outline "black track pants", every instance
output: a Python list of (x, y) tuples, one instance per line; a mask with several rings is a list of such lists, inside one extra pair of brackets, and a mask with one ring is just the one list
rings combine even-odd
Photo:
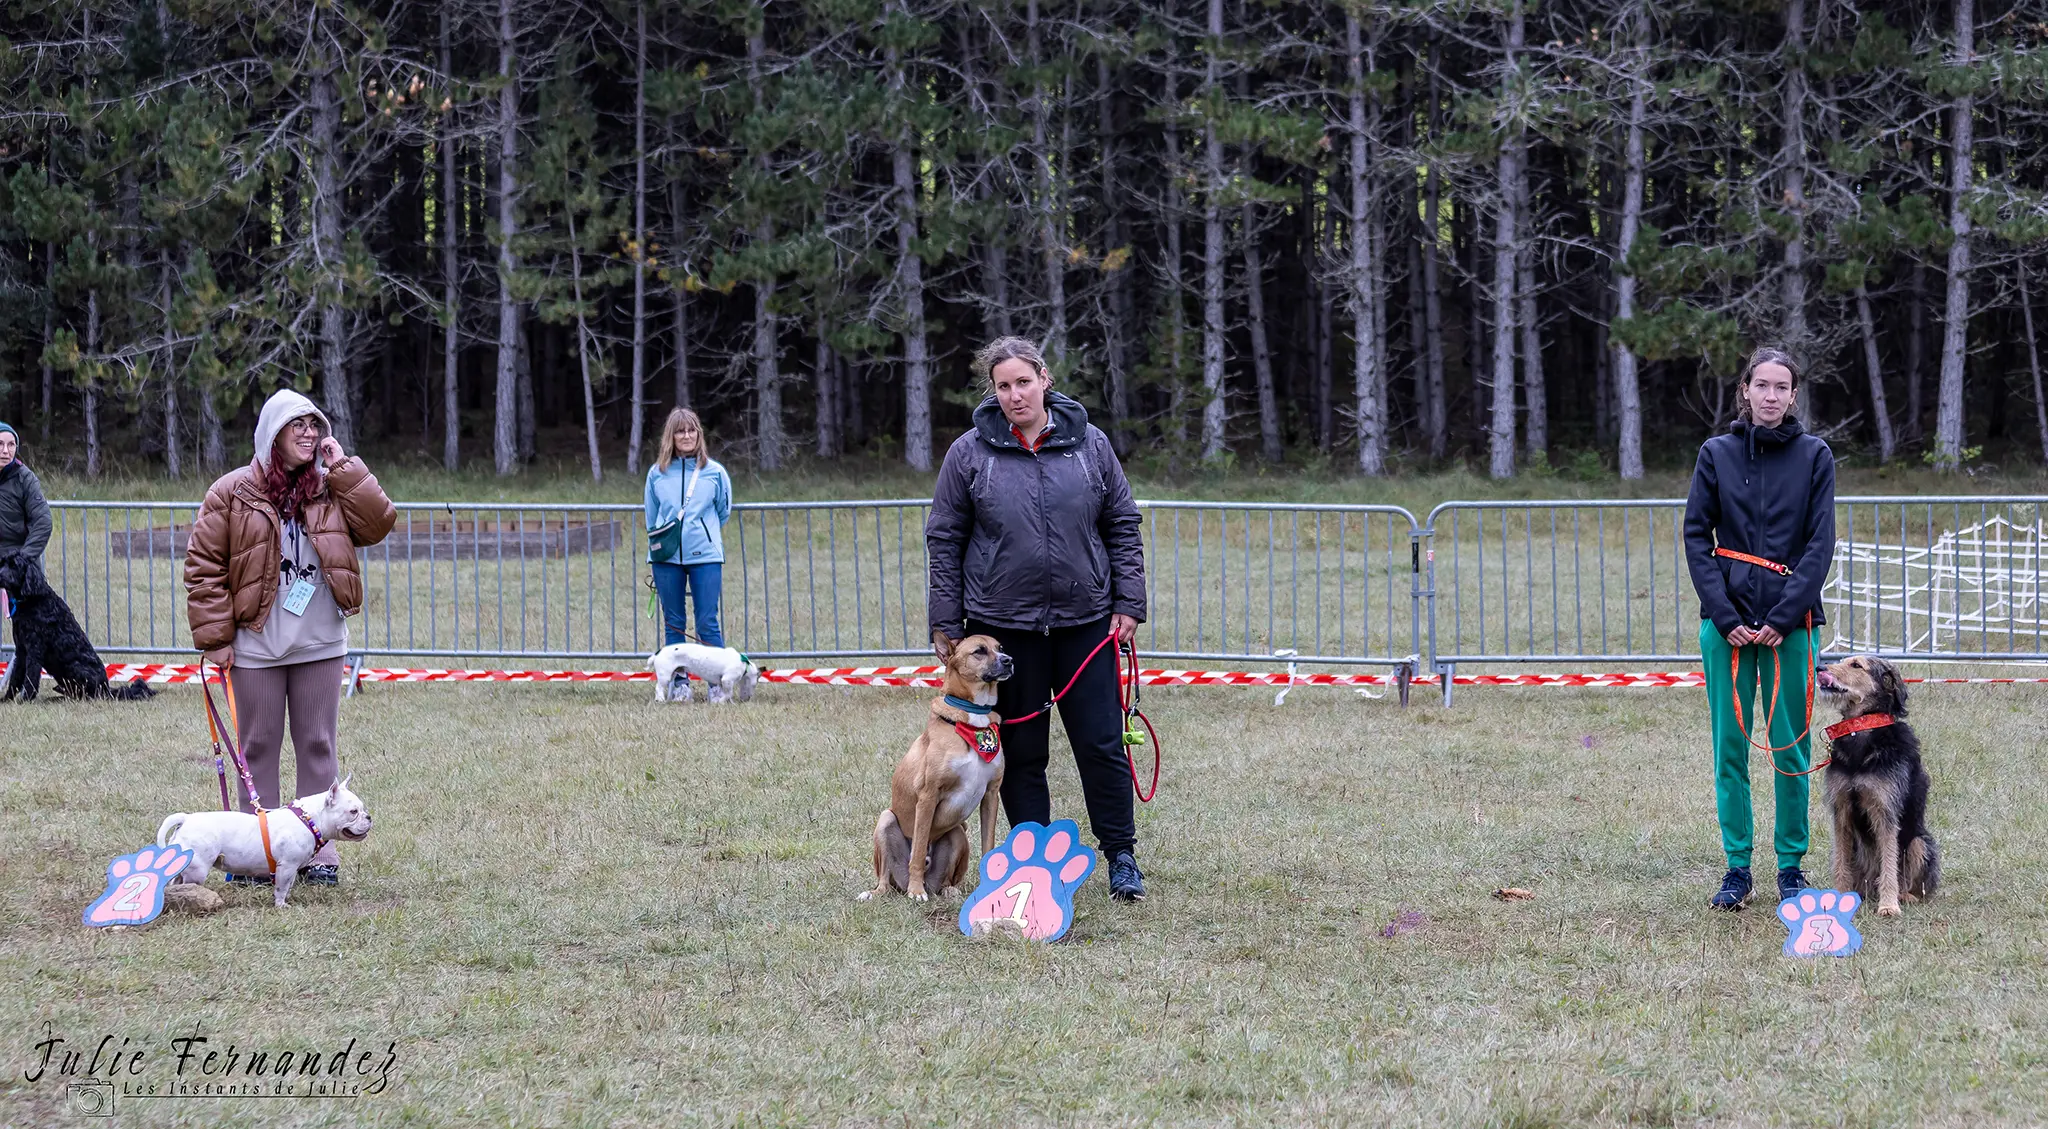
[[(1122, 717), (1118, 700), (1117, 653), (1114, 643), (1101, 649), (1057, 709), (1075, 755), (1091, 827), (1105, 857), (1135, 847), (1134, 798), (1121, 738)], [(998, 712), (1005, 718), (1037, 711), (1070, 677), (1108, 633), (1110, 623), (1106, 617), (1093, 623), (1044, 633), (993, 627), (968, 620), (966, 631), (995, 637), (1014, 661), (1014, 676), (999, 685)], [(1005, 815), (1012, 825), (1022, 822), (1051, 823), (1051, 802), (1046, 779), (1050, 716), (1045, 713), (1027, 722), (1002, 724), (1002, 740), (1007, 762), (1000, 794)]]

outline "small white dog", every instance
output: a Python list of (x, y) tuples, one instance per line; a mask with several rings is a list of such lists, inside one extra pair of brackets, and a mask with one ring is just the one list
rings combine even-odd
[[(283, 907), (300, 869), (312, 858), (323, 841), (338, 839), (358, 842), (368, 836), (373, 823), (361, 799), (347, 787), (348, 778), (336, 781), (327, 791), (300, 798), (286, 808), (268, 810), (261, 818), (268, 822), (269, 854), (277, 860), (273, 886), (275, 906)], [(177, 881), (188, 884), (203, 884), (216, 860), (230, 873), (254, 875), (270, 871), (258, 816), (237, 810), (172, 814), (160, 826), (156, 841), (159, 847), (180, 846), (192, 851), (192, 860)]]
[(655, 701), (692, 701), (688, 675), (694, 675), (707, 683), (707, 700), (714, 703), (725, 701), (749, 702), (760, 676), (759, 667), (739, 651), (728, 647), (711, 647), (695, 643), (681, 643), (665, 647), (651, 655), (646, 665), (655, 675)]

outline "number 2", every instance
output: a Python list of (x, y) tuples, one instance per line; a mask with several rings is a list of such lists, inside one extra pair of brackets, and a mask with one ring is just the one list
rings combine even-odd
[(149, 880), (144, 875), (134, 874), (125, 879), (121, 885), (119, 894), (108, 907), (119, 914), (142, 913), (145, 908), (137, 899), (149, 885)]

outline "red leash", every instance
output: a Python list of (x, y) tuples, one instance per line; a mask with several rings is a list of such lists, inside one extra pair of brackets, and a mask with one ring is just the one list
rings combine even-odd
[[(1161, 750), (1155, 727), (1138, 707), (1139, 695), (1139, 669), (1135, 641), (1129, 647), (1119, 647), (1119, 703), (1125, 722), (1122, 741), (1135, 795), (1140, 802), (1149, 803), (1156, 794), (1161, 764)], [(1012, 725), (1031, 720), (1045, 714), (1071, 691), (1081, 675), (1103, 649), (1116, 639), (1116, 632), (1112, 628), (1077, 668), (1067, 684), (1038, 709), (1022, 716), (1004, 719), (1003, 724)], [(1137, 733), (1133, 719), (1142, 724), (1155, 753), (1150, 790), (1141, 787), (1134, 759), (1128, 750), (1130, 745), (1145, 742), (1148, 738)], [(1122, 660), (1127, 654), (1128, 675)]]

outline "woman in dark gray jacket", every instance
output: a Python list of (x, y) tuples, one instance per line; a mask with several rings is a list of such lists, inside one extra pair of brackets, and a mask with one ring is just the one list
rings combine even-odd
[[(1142, 900), (1145, 890), (1135, 858), (1134, 802), (1123, 745), (1116, 648), (1131, 640), (1146, 608), (1141, 520), (1120, 464), (1105, 434), (1088, 423), (1084, 406), (1057, 391), (1036, 344), (1006, 336), (978, 350), (973, 368), (993, 393), (974, 411), (975, 428), (951, 444), (940, 470), (926, 531), (929, 565), (929, 620), (935, 650), (943, 661), (966, 634), (993, 635), (1012, 658), (1016, 672), (1000, 686), (997, 712), (1006, 717), (1031, 713), (1087, 664), (1058, 708), (1077, 761), (1091, 824), (1109, 866), (1111, 894), (1119, 900)], [(1007, 764), (1000, 797), (1010, 822), (1051, 822), (1047, 773), (1050, 713), (1002, 729)], [(1120, 643), (1096, 649), (1113, 629)]]
[(1687, 505), (1684, 532), (1688, 568), (1701, 604), (1700, 641), (1709, 698), (1718, 815), (1729, 869), (1710, 904), (1719, 910), (1737, 910), (1750, 899), (1753, 819), (1749, 772), (1752, 746), (1768, 751), (1776, 768), (1774, 849), (1780, 902), (1806, 888), (1802, 865), (1809, 838), (1809, 681), (1817, 658), (1813, 627), (1826, 623), (1821, 594), (1834, 554), (1835, 464), (1827, 443), (1805, 431), (1794, 414), (1799, 369), (1789, 355), (1767, 347), (1752, 354), (1739, 385), (1740, 414), (1727, 433), (1709, 439), (1700, 450)]

